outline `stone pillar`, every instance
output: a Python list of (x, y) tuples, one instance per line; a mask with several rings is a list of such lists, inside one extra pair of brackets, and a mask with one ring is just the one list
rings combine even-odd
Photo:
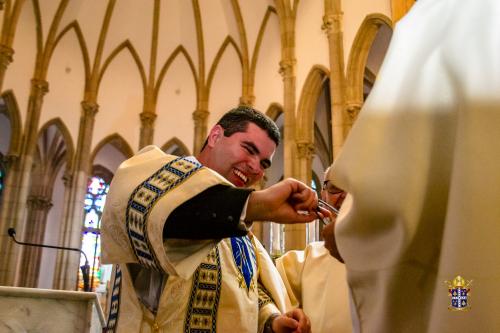
[[(15, 227), (17, 232), (18, 237), (23, 237), (25, 228), (26, 204), (31, 176), (33, 161), (33, 157), (36, 147), (40, 114), (44, 96), (48, 91), (48, 82), (40, 79), (32, 79), (26, 119), (25, 134), (18, 168), (11, 169), (8, 176), (11, 180), (7, 182), (6, 191), (4, 195), (4, 204), (1, 214), (0, 227), (4, 230), (9, 227)], [(20, 246), (11, 242), (7, 235), (3, 234), (0, 239), (0, 285), (15, 285), (18, 280), (18, 275), (20, 267)], [(9, 190), (7, 186), (13, 186)]]
[(148, 145), (153, 144), (154, 140), (154, 126), (155, 120), (157, 116), (154, 112), (147, 111), (143, 111), (140, 115), (141, 125), (140, 134), (140, 138), (139, 147), (140, 149)]
[(195, 125), (194, 136), (194, 143), (193, 156), (199, 153), (207, 137), (207, 122), (209, 111), (200, 109), (196, 109), (192, 114)]
[[(296, 157), (298, 168), (296, 175), (298, 179), (309, 185), (311, 181), (311, 165), (315, 150), (314, 144), (310, 142), (300, 142), (296, 143), (297, 151)], [(285, 241), (285, 250), (296, 249), (303, 249), (306, 245), (306, 234), (307, 224), (295, 224), (293, 225), (285, 225), (285, 230), (286, 234)]]
[[(295, 57), (280, 61), (280, 69), (279, 71), (283, 78), (284, 84), (284, 132), (284, 178), (290, 177), (299, 178), (300, 176), (298, 173), (299, 168), (297, 159), (295, 158), (296, 152), (296, 138), (295, 123), (296, 125), (295, 110), (296, 104), (295, 100), (296, 94), (295, 90), (296, 80), (296, 76), (295, 72), (296, 62)], [(293, 225), (285, 225), (285, 251), (296, 249), (303, 249), (305, 246), (306, 229), (304, 224), (297, 224)], [(276, 227), (272, 231), (276, 233), (280, 232), (280, 228)]]
[[(80, 120), (79, 134), (73, 170), (65, 175), (65, 184), (68, 194), (65, 194), (65, 205), (63, 209), (63, 222), (61, 227), (59, 244), (68, 247), (81, 248), (83, 219), (84, 217), (84, 201), (91, 164), (90, 158), (91, 142), (96, 114), (99, 108), (98, 104), (93, 101), (82, 101), (82, 114)], [(77, 272), (79, 267), (80, 257), (80, 253), (73, 251), (60, 251), (56, 260), (56, 267), (54, 277), (54, 288), (58, 289), (75, 290), (76, 286)]]
[[(28, 210), (27, 215), (26, 230), (24, 240), (26, 242), (41, 244), (43, 242), (47, 217), (49, 211), (53, 205), (50, 198), (42, 195), (29, 195), (27, 202), (27, 206)], [(38, 247), (23, 247), (23, 253), (21, 263), (21, 272), (18, 285), (25, 287), (37, 287), (42, 249)]]
[(296, 177), (295, 172), (297, 169), (294, 163), (295, 143), (296, 134), (295, 131), (295, 121), (296, 123), (295, 112), (296, 104), (295, 100), (296, 92), (295, 94), (296, 76), (295, 70), (296, 64), (296, 60), (292, 58), (290, 59), (280, 61), (279, 73), (282, 75), (284, 83), (284, 136), (283, 140), (284, 150), (284, 177)]
[(330, 75), (330, 91), (331, 97), (333, 156), (335, 160), (342, 147), (348, 132), (349, 126), (345, 112), (345, 98), (346, 94), (344, 54), (343, 45), (343, 36), (342, 23), (343, 13), (340, 8), (340, 0), (325, 0), (325, 14), (323, 18), (322, 30), (326, 33), (328, 39), (329, 49)]
[(0, 91), (4, 90), (3, 89), (3, 82), (5, 75), (7, 69), (9, 65), (13, 60), (13, 58), (14, 50), (10, 47), (4, 44), (0, 44)]

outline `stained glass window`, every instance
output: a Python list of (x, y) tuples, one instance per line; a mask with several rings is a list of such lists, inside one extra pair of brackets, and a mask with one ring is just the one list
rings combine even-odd
[[(101, 256), (100, 245), (100, 224), (107, 193), (109, 189), (109, 184), (102, 178), (94, 175), (88, 182), (87, 191), (84, 204), (84, 224), (82, 230), (82, 249), (85, 253), (89, 261), (90, 268), (89, 277), (90, 281), (89, 283), (91, 291), (105, 293), (107, 283), (110, 278), (112, 265), (101, 265), (100, 260)], [(78, 283), (78, 290), (84, 290), (82, 273), (79, 270)], [(82, 256), (80, 260), (80, 266), (85, 265), (85, 258)]]
[(1, 199), (4, 188), (4, 183), (6, 174), (5, 169), (3, 162), (3, 156), (0, 152), (0, 197)]
[(1, 196), (3, 191), (4, 185), (4, 177), (5, 177), (3, 168), (0, 165), (0, 198)]

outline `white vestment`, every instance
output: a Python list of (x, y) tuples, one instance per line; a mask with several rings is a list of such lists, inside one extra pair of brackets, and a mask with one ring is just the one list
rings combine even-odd
[[(420, 0), (397, 25), (386, 57), (374, 87), (362, 110), (334, 166), (332, 179), (336, 185), (350, 192), (347, 204), (342, 207), (335, 233), (339, 250), (345, 261), (357, 319), (362, 332), (500, 332), (498, 301), (500, 294), (500, 11), (499, 0)], [(450, 282), (459, 275), (468, 282), (460, 303), (464, 308), (454, 306), (450, 293)]]
[[(114, 177), (108, 194), (102, 225), (103, 263), (115, 263), (114, 276), (111, 282), (110, 307), (107, 332), (165, 332), (172, 333), (191, 332), (204, 333), (245, 332), (252, 333), (262, 331), (265, 322), (272, 313), (283, 313), (291, 307), (283, 283), (269, 256), (261, 244), (251, 236), (227, 238), (221, 241), (163, 240), (163, 228), (169, 214), (178, 206), (208, 188), (217, 184), (230, 184), (218, 174), (202, 166), (193, 158), (180, 158), (165, 154), (155, 147), (147, 147), (121, 165)], [(127, 265), (132, 264), (168, 275), (165, 285), (160, 286), (161, 293), (156, 313), (147, 308), (139, 299), (135, 289), (132, 274)]]
[(345, 266), (336, 259), (332, 257), (324, 246), (323, 242), (312, 242), (302, 251), (289, 251), (276, 260), (276, 266), (285, 284), (293, 306), (302, 308), (311, 321), (311, 329), (313, 333), (345, 333), (352, 332), (352, 326), (350, 314), (348, 291)]

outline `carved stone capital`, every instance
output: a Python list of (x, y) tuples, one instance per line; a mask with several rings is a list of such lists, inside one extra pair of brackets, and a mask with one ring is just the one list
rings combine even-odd
[(323, 18), (323, 23), (321, 27), (321, 28), (327, 35), (328, 36), (335, 32), (339, 32), (342, 25), (342, 21), (343, 13), (339, 13), (341, 14), (332, 14), (324, 15)]
[(71, 184), (73, 179), (73, 175), (71, 171), (67, 170), (66, 169), (62, 177), (63, 183), (65, 187), (69, 187)]
[(255, 100), (255, 96), (253, 95), (249, 95), (247, 96), (241, 96), (239, 102), (240, 105), (243, 106), (247, 106), (252, 107), (254, 104)]
[(154, 124), (155, 120), (157, 117), (158, 116), (154, 113), (150, 112), (142, 112), (140, 115), (140, 119), (143, 126), (146, 127), (152, 127)]
[(315, 147), (313, 143), (309, 142), (297, 142), (297, 146), (298, 156), (301, 159), (311, 159), (313, 156), (315, 152)]
[(11, 155), (7, 155), (3, 156), (2, 161), (5, 166), (9, 169), (16, 163), (19, 161), (19, 156), (17, 155), (9, 154)]
[(44, 196), (38, 195), (30, 195), (27, 200), (28, 207), (31, 209), (36, 210), (49, 210), (53, 205), (50, 199)]
[(6, 45), (2, 44), (0, 44), (0, 66), (5, 69), (7, 68), (9, 64), (13, 61), (13, 58), (14, 50), (10, 47)]
[(280, 61), (279, 66), (280, 66), (279, 70), (279, 74), (282, 75), (283, 79), (290, 78), (288, 77), (293, 77), (295, 74), (295, 70), (296, 60), (294, 59), (287, 59), (289, 60), (284, 60)]
[(195, 110), (192, 115), (194, 122), (195, 120), (195, 125), (198, 125), (205, 122), (209, 115), (209, 113), (207, 110), (203, 110), (197, 109), (199, 110)]
[(94, 117), (97, 112), (98, 112), (99, 106), (97, 103), (88, 101), (82, 101), (81, 104), (83, 111), (85, 117)]
[(346, 111), (351, 120), (353, 120), (354, 121), (357, 117), (362, 107), (362, 103), (358, 102), (348, 102), (346, 105)]
[(31, 85), (34, 92), (38, 95), (38, 94), (42, 96), (46, 94), (49, 90), (49, 85), (47, 81), (45, 80), (36, 79), (32, 79), (31, 81)]

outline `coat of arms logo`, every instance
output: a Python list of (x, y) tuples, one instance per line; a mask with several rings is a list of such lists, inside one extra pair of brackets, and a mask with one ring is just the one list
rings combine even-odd
[(448, 287), (449, 296), (451, 297), (451, 304), (447, 309), (454, 311), (465, 311), (470, 309), (470, 306), (468, 297), (470, 294), (470, 285), (472, 284), (472, 280), (466, 280), (458, 274), (452, 281), (444, 281)]

